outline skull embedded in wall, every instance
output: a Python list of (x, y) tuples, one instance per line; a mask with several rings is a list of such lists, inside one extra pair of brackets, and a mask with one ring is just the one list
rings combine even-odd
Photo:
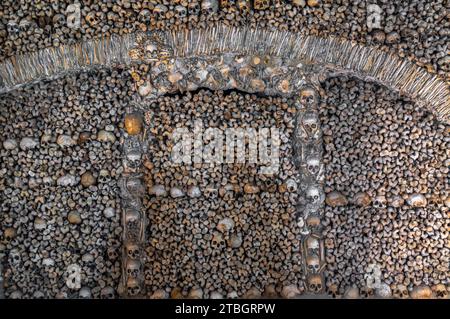
[(386, 197), (383, 195), (379, 195), (374, 198), (373, 205), (376, 208), (385, 208), (387, 203)]
[(306, 198), (308, 202), (312, 205), (316, 206), (321, 204), (323, 202), (324, 198), (324, 196), (322, 190), (319, 186), (315, 185), (310, 185), (306, 190)]
[(315, 255), (310, 255), (306, 257), (306, 262), (307, 268), (310, 273), (318, 273), (320, 269), (320, 259), (317, 255), (313, 254)]
[(307, 111), (301, 116), (299, 124), (300, 134), (300, 138), (304, 140), (314, 140), (319, 138), (320, 136), (320, 126), (318, 114), (316, 112), (309, 110), (311, 111)]
[(311, 236), (306, 237), (305, 241), (306, 251), (308, 255), (319, 255), (320, 245), (319, 239), (317, 237), (313, 236), (309, 235)]
[(405, 299), (409, 298), (409, 293), (408, 289), (405, 285), (401, 284), (397, 284), (399, 285), (392, 285), (391, 288), (393, 297), (397, 299)]
[(141, 270), (140, 269), (141, 266), (139, 261), (132, 259), (127, 259), (126, 264), (126, 272), (129, 277), (134, 278), (138, 278), (139, 275)]
[(125, 247), (127, 256), (132, 259), (138, 259), (140, 256), (140, 250), (139, 246), (135, 243), (130, 242), (125, 245)]
[(165, 16), (168, 11), (168, 7), (162, 4), (159, 4), (154, 7), (153, 12), (155, 15), (161, 19), (165, 18)]
[(147, 23), (150, 22), (152, 13), (148, 9), (144, 9), (140, 11), (138, 15), (138, 21), (143, 23)]
[(208, 15), (215, 13), (218, 11), (218, 0), (202, 0), (201, 5), (201, 10), (203, 14)]
[(139, 281), (135, 278), (130, 277), (127, 281), (127, 291), (129, 296), (137, 296), (141, 291), (140, 284), (139, 286)]
[(189, 15), (193, 15), (195, 16), (200, 14), (201, 9), (199, 1), (201, 0), (191, 0), (193, 1), (189, 1), (188, 7), (188, 11)]
[(76, 29), (80, 27), (81, 23), (81, 8), (79, 3), (74, 3), (69, 5), (68, 5), (66, 10), (67, 22), (67, 27), (70, 28)]
[(174, 10), (175, 10), (175, 17), (179, 19), (182, 19), (186, 17), (187, 15), (187, 8), (185, 6), (177, 5)]
[(319, 174), (321, 166), (320, 159), (318, 155), (313, 154), (309, 156), (308, 156), (306, 160), (306, 170), (309, 175), (315, 176)]
[(313, 274), (309, 276), (308, 275), (307, 282), (308, 289), (310, 292), (317, 293), (315, 294), (322, 292), (323, 288), (324, 288), (322, 276), (318, 274)]
[(140, 215), (139, 211), (133, 208), (127, 208), (125, 214), (125, 222), (128, 226), (128, 224), (132, 224), (138, 222), (140, 219)]
[(311, 87), (306, 87), (301, 89), (299, 101), (301, 106), (307, 108), (311, 108), (317, 106), (318, 102), (318, 98), (316, 90)]
[(105, 287), (101, 290), (100, 295), (101, 299), (114, 299), (115, 295), (115, 292), (113, 287), (107, 286), (108, 287)]
[(269, 9), (271, 2), (270, 0), (254, 0), (254, 9), (259, 10), (264, 10)]
[(242, 12), (249, 12), (251, 9), (251, 5), (250, 0), (237, 0), (237, 8)]
[(431, 288), (436, 298), (443, 299), (448, 299), (449, 295), (447, 289), (447, 287), (443, 284), (438, 284), (431, 287)]

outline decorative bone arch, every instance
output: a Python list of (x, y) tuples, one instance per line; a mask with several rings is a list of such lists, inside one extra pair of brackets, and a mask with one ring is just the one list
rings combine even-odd
[[(141, 99), (150, 101), (164, 94), (195, 90), (202, 87), (214, 90), (238, 89), (245, 92), (296, 97), (297, 114), (295, 120), (296, 128), (293, 140), (295, 155), (294, 162), (298, 168), (301, 182), (300, 195), (296, 217), (302, 228), (302, 242), (307, 288), (311, 293), (320, 293), (324, 287), (322, 272), (324, 267), (324, 248), (321, 240), (320, 217), (324, 199), (323, 187), (322, 140), (318, 115), (318, 106), (320, 91), (319, 80), (335, 75), (348, 74), (366, 80), (377, 82), (414, 99), (421, 107), (425, 107), (443, 122), (450, 123), (450, 93), (446, 83), (410, 62), (376, 49), (359, 45), (346, 40), (299, 35), (285, 31), (273, 31), (261, 29), (237, 28), (219, 24), (212, 28), (177, 31), (159, 31), (107, 38), (56, 48), (52, 48), (12, 58), (0, 64), (0, 93), (9, 91), (22, 85), (45, 78), (54, 78), (67, 72), (80, 70), (100, 65), (113, 67), (117, 65), (131, 65), (131, 73), (140, 96), (137, 103), (127, 109), (128, 114), (138, 111)], [(143, 251), (142, 244), (145, 240), (146, 219), (142, 209), (142, 200), (145, 190), (142, 180), (142, 157), (145, 147), (143, 135), (129, 135), (125, 133), (124, 142), (123, 174), (120, 184), (123, 201), (123, 274), (120, 286), (123, 296), (135, 296), (144, 294), (143, 263)]]

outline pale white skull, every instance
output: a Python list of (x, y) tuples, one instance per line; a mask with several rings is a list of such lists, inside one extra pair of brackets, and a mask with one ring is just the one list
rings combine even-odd
[(201, 3), (201, 10), (203, 14), (212, 14), (218, 11), (218, 0), (203, 0)]
[(314, 254), (318, 254), (320, 248), (320, 244), (319, 239), (313, 236), (308, 236), (305, 241), (307, 252), (312, 255)]
[(183, 6), (179, 5), (178, 4), (175, 8), (175, 15), (176, 17), (182, 19), (180, 18), (185, 18), (187, 15), (187, 8)]
[(306, 199), (312, 204), (317, 204), (321, 202), (321, 198), (322, 198), (321, 194), (321, 190), (318, 186), (314, 185), (310, 185), (306, 190)]
[(301, 122), (302, 126), (304, 129), (309, 138), (313, 137), (318, 134), (319, 128), (319, 121), (318, 114), (314, 112), (306, 112), (303, 116)]
[(316, 175), (319, 173), (320, 169), (320, 160), (318, 156), (316, 155), (310, 155), (306, 160), (306, 168), (308, 173), (312, 175)]
[(92, 297), (90, 288), (86, 287), (82, 287), (79, 292), (79, 297), (83, 299), (90, 299)]

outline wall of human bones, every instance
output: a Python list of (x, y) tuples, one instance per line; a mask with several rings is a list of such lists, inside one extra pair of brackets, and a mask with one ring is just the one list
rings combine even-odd
[[(197, 298), (277, 296), (296, 297), (303, 293), (327, 293), (335, 297), (447, 297), (448, 249), (445, 244), (448, 225), (448, 125), (449, 107), (447, 78), (448, 60), (445, 53), (447, 35), (439, 1), (422, 5), (413, 3), (400, 7), (384, 4), (339, 5), (325, 1), (268, 1), (143, 3), (120, 1), (116, 4), (86, 1), (69, 5), (0, 3), (0, 31), (1, 45), (0, 90), (3, 94), (1, 126), (8, 135), (2, 136), (2, 210), (1, 247), (3, 291), (10, 298), (147, 296), (154, 298)], [(242, 125), (251, 123), (254, 108), (263, 110), (258, 123), (269, 123), (279, 117), (288, 137), (283, 142), (285, 163), (275, 181), (252, 174), (252, 166), (221, 172), (201, 166), (209, 183), (196, 186), (196, 177), (179, 168), (167, 168), (167, 138), (173, 123), (193, 116), (181, 103), (200, 105), (214, 118), (228, 117), (232, 121), (235, 111), (213, 109), (211, 101), (227, 100), (244, 114)], [(187, 229), (196, 239), (182, 246), (171, 242)], [(196, 277), (201, 270), (216, 270), (217, 276), (201, 280)], [(101, 66), (120, 67), (118, 72), (103, 69), (79, 73), (82, 69)], [(212, 262), (196, 264), (188, 260), (194, 253), (200, 261), (210, 254)], [(175, 253), (183, 257), (183, 267), (175, 267), (170, 261)], [(264, 217), (272, 212), (282, 220), (264, 224)], [(238, 180), (219, 187), (215, 184), (219, 177)], [(237, 197), (244, 198), (243, 207), (232, 209)], [(360, 44), (328, 36), (342, 34)], [(217, 251), (226, 247), (230, 263)], [(326, 80), (330, 75), (358, 77)], [(280, 230), (286, 236), (282, 243), (276, 237)], [(160, 33), (140, 33), (151, 29), (166, 30)], [(276, 203), (275, 208), (265, 205), (267, 198)], [(251, 274), (248, 268), (269, 269)], [(86, 42), (100, 35), (117, 35)], [(409, 26), (397, 33), (396, 24)], [(243, 266), (244, 272), (236, 273), (235, 266)], [(396, 90), (414, 100), (398, 96)], [(415, 64), (398, 57), (408, 56)], [(244, 92), (220, 93), (230, 89)], [(383, 88), (363, 81), (378, 82)], [(422, 15), (408, 14), (420, 9)], [(83, 119), (89, 124), (76, 126)], [(396, 53), (382, 52), (394, 48)]]

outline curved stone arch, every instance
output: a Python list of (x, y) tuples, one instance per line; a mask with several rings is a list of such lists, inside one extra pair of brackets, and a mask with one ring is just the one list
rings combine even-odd
[[(293, 73), (300, 63), (301, 72), (308, 73), (314, 83), (316, 79), (345, 74), (354, 76), (367, 81), (374, 81), (391, 89), (411, 97), (421, 107), (425, 107), (441, 121), (450, 123), (450, 92), (447, 84), (435, 75), (429, 73), (424, 69), (405, 59), (401, 59), (393, 53), (388, 53), (372, 47), (368, 47), (346, 40), (334, 38), (322, 38), (314, 36), (303, 36), (287, 31), (274, 31), (263, 29), (252, 29), (244, 27), (231, 27), (219, 24), (210, 28), (179, 31), (161, 31), (150, 33), (158, 35), (160, 42), (158, 48), (164, 47), (167, 51), (167, 57), (181, 61), (187, 59), (223, 56), (230, 54), (249, 57), (257, 55), (280, 60), (284, 68), (289, 68)], [(136, 42), (149, 36), (139, 33), (92, 40), (76, 44), (44, 49), (40, 51), (12, 57), (0, 64), (0, 93), (11, 90), (21, 85), (45, 78), (53, 78), (65, 73), (100, 66), (113, 67), (117, 65), (129, 65), (133, 60), (145, 62), (155, 61), (151, 57), (139, 55), (131, 59), (128, 54)]]

